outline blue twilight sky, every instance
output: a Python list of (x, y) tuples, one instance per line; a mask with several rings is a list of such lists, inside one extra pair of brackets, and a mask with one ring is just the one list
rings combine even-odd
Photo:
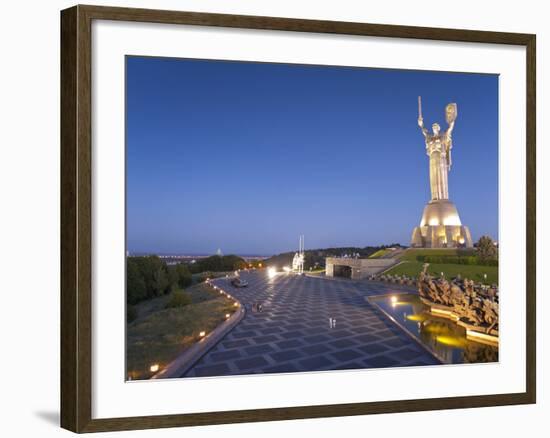
[(457, 205), (462, 222), (470, 227), (474, 240), (484, 233), (498, 239), (498, 76), (455, 73), (158, 58), (127, 57), (127, 247), (130, 252), (211, 254), (219, 248), (225, 253), (268, 255), (296, 249), (299, 234), (305, 234), (306, 248), (379, 245), (397, 242), (408, 245), (413, 228), (419, 224), (424, 205), (430, 200), (428, 159), (417, 121), (417, 95), (422, 97), (425, 126), (437, 122), (446, 130), (444, 111), (446, 103), (457, 102), (458, 117), (453, 135), (453, 167), (449, 175), (449, 197)]

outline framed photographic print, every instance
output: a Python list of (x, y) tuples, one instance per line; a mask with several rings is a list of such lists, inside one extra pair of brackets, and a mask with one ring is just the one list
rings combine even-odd
[(77, 432), (151, 428), (535, 403), (535, 35), (525, 34), (88, 6), (76, 6), (61, 12), (61, 255), (61, 426)]

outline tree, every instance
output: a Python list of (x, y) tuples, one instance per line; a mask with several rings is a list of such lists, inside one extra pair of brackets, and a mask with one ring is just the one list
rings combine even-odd
[(127, 258), (127, 270), (126, 274), (127, 278), (127, 302), (131, 304), (135, 304), (145, 299), (147, 295), (146, 286), (145, 281), (134, 258)]
[(168, 276), (164, 267), (165, 266), (160, 266), (155, 272), (153, 276), (153, 292), (156, 297), (162, 295), (168, 291), (170, 285), (169, 281)]
[(235, 255), (231, 255), (223, 256), (215, 255), (199, 260), (194, 264), (191, 267), (193, 273), (199, 273), (208, 271), (215, 272), (223, 272), (246, 268), (247, 265), (244, 259)]
[(143, 257), (127, 257), (127, 302), (131, 304), (135, 304), (141, 301), (165, 294), (173, 290), (177, 289), (179, 282), (179, 276), (175, 269), (170, 269), (158, 256), (147, 256)]
[(188, 267), (184, 264), (179, 263), (181, 264), (176, 265), (176, 270), (178, 279), (178, 283), (179, 287), (184, 288), (189, 287), (192, 283), (192, 275)]
[(167, 266), (167, 275), (169, 287), (169, 289), (173, 292), (177, 290), (179, 285), (179, 276), (177, 271), (176, 266)]
[(156, 275), (158, 278), (158, 271), (167, 269), (165, 263), (157, 256), (147, 256), (145, 257), (131, 257), (136, 263), (143, 278), (145, 282), (146, 290), (147, 294), (146, 298), (151, 298), (159, 294), (157, 292)]
[(479, 240), (476, 245), (477, 249), (477, 254), (480, 260), (484, 261), (491, 260), (495, 260), (498, 255), (498, 250), (495, 244), (492, 239), (488, 236), (482, 236)]

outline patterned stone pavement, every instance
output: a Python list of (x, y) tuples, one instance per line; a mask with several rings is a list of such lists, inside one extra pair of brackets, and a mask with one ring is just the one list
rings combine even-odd
[[(407, 291), (406, 287), (392, 284), (280, 274), (270, 279), (264, 271), (240, 274), (250, 283), (247, 288), (235, 289), (225, 278), (212, 281), (234, 296), (246, 307), (247, 313), (243, 320), (214, 347), (203, 356), (183, 377), (190, 377), (351, 369), (438, 364), (439, 362), (366, 301), (365, 296)], [(254, 303), (262, 303), (262, 311), (258, 312), (253, 309)]]

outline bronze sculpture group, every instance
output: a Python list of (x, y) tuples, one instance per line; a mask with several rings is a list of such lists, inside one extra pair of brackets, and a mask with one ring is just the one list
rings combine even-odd
[(498, 335), (499, 307), (499, 298), (498, 287), (477, 285), (472, 280), (457, 278), (450, 281), (442, 277), (436, 278), (428, 274), (427, 269), (429, 264), (425, 263), (417, 281), (418, 293), (425, 304), (438, 306), (436, 308), (447, 310), (456, 316), (457, 320), (469, 325), (471, 329), (493, 335)]
[(498, 286), (494, 285), (490, 286), (479, 284), (470, 279), (457, 277), (449, 280), (443, 276), (437, 277), (430, 275), (427, 270), (429, 264), (425, 263), (418, 277), (419, 278), (387, 274), (370, 275), (368, 280), (389, 282), (407, 286), (415, 286), (423, 303), (430, 307), (431, 311), (439, 316), (445, 316), (449, 317), (468, 330), (489, 335), (496, 341), (498, 340), (499, 318), (499, 295)]

